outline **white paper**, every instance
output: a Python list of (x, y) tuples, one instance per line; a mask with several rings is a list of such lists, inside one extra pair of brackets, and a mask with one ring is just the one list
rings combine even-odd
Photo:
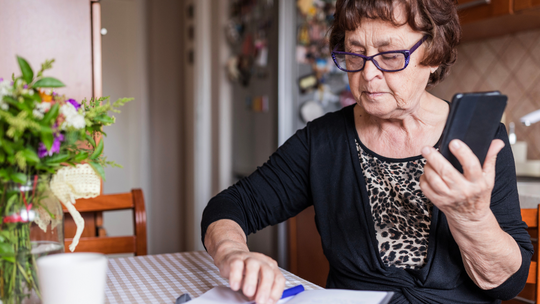
[(378, 304), (383, 302), (388, 294), (387, 292), (342, 290), (336, 289), (326, 289), (322, 290), (311, 290), (302, 292), (292, 298), (287, 304), (301, 304), (299, 303), (322, 304), (336, 303), (343, 304)]
[(240, 304), (251, 303), (248, 299), (239, 292), (236, 292), (227, 287), (223, 286), (219, 286), (213, 288), (197, 298), (193, 299), (194, 300), (189, 301), (189, 304), (212, 304), (216, 303), (229, 304)]
[[(359, 291), (332, 289), (325, 289), (321, 290), (310, 290), (302, 292), (295, 296), (280, 300), (277, 304), (302, 304), (306, 303), (315, 304), (330, 304), (334, 303), (345, 304), (377, 304), (386, 302), (387, 292), (365, 291)], [(254, 302), (250, 301), (244, 296), (240, 292), (236, 292), (227, 287), (220, 286), (214, 288), (197, 298), (190, 301), (189, 304), (249, 304)]]

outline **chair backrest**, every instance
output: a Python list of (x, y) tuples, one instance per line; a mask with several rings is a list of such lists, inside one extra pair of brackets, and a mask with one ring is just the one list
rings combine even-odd
[[(76, 248), (75, 252), (97, 252), (107, 254), (133, 253), (138, 256), (147, 254), (146, 214), (143, 193), (141, 189), (133, 189), (131, 192), (118, 194), (101, 195), (95, 198), (77, 200), (75, 205), (85, 221), (85, 229)], [(133, 209), (134, 235), (129, 236), (107, 237), (103, 228), (102, 211), (126, 210), (127, 209)], [(66, 252), (69, 252), (68, 247), (75, 233), (75, 225), (72, 218), (64, 207), (65, 221), (65, 244)]]
[[(534, 286), (535, 293), (534, 297), (535, 301), (534, 303), (540, 303), (540, 281), (539, 277), (540, 273), (538, 268), (539, 264), (538, 261), (531, 261), (530, 269), (527, 280), (527, 284), (533, 284)], [(538, 221), (540, 214), (540, 208), (532, 208), (530, 209), (521, 209), (522, 220), (528, 225), (529, 229), (538, 229)], [(513, 299), (519, 301), (526, 303), (532, 303), (532, 301), (528, 299), (519, 296)], [(539, 243), (537, 238), (532, 240), (534, 242)]]

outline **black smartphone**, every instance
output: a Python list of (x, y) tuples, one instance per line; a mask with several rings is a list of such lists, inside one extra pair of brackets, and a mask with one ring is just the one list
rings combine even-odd
[(506, 106), (507, 102), (507, 97), (496, 90), (491, 92), (461, 93), (455, 94), (450, 105), (450, 111), (442, 136), (439, 147), (440, 153), (448, 159), (453, 166), (461, 172), (463, 172), (461, 164), (457, 159), (450, 151), (448, 146), (451, 140), (455, 139), (459, 139), (469, 146), (474, 153), (478, 158), (482, 167), (492, 141), (494, 138)]

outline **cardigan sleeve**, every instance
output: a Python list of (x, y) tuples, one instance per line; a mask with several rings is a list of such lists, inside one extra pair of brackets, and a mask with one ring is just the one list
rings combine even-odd
[(212, 222), (222, 219), (229, 219), (238, 223), (247, 235), (270, 225), (274, 225), (294, 216), (312, 204), (311, 195), (309, 188), (309, 125), (298, 131), (270, 156), (269, 160), (253, 173), (222, 192), (210, 200), (203, 213), (201, 224), (201, 229), (203, 245), (207, 228)]
[(497, 157), (496, 170), (496, 177), (491, 199), (491, 209), (498, 221), (501, 228), (515, 239), (520, 248), (522, 259), (522, 264), (519, 270), (502, 284), (494, 289), (483, 291), (494, 298), (505, 300), (515, 297), (523, 288), (527, 279), (532, 255), (534, 251), (529, 234), (526, 229), (526, 224), (522, 221), (516, 180), (515, 165), (505, 126), (501, 123), (495, 137), (504, 141), (505, 146), (499, 153)]

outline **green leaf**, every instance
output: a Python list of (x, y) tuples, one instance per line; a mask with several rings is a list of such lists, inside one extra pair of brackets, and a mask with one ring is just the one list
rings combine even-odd
[(94, 121), (100, 122), (104, 124), (113, 124), (115, 122), (114, 118), (113, 118), (109, 116), (104, 114), (105, 115), (100, 115), (94, 118)]
[(26, 60), (21, 57), (17, 56), (17, 59), (23, 76), (22, 77), (24, 81), (26, 81), (27, 84), (30, 84), (32, 82), (33, 78), (33, 71), (32, 69)]
[(25, 174), (18, 172), (12, 172), (10, 175), (10, 179), (17, 183), (24, 184), (22, 183), (26, 183), (27, 179), (27, 177)]
[(74, 161), (77, 162), (81, 162), (86, 159), (88, 158), (88, 152), (84, 151), (83, 151), (79, 153), (74, 157)]
[(1, 259), (5, 260), (12, 263), (15, 263), (15, 257), (13, 256), (2, 256)]
[(9, 240), (7, 241), (13, 242), (14, 235), (10, 232), (6, 230), (2, 230), (1, 232), (0, 230), (0, 236), (4, 239)]
[(55, 78), (49, 77), (43, 77), (34, 83), (33, 86), (35, 88), (52, 88), (65, 87), (65, 85), (59, 80)]
[(96, 145), (95, 141), (92, 136), (90, 136), (87, 132), (85, 136), (87, 141), (88, 141), (95, 149)]
[(13, 246), (8, 243), (0, 243), (0, 256), (14, 256), (15, 252), (14, 251)]
[(7, 201), (7, 203), (5, 208), (6, 216), (11, 210), (11, 208), (13, 205), (17, 200), (18, 196), (16, 195), (11, 195)]
[(15, 152), (13, 148), (13, 145), (11, 141), (7, 139), (2, 140), (0, 137), (0, 147), (2, 147), (5, 152), (10, 155), (13, 155)]
[(0, 177), (5, 178), (3, 179), (7, 179), (9, 178), (9, 174), (7, 170), (5, 168), (1, 168), (0, 171)]
[(41, 131), (40, 138), (42, 142), (49, 151), (52, 147), (54, 140), (53, 130), (51, 128), (47, 127), (42, 127)]
[(42, 102), (41, 97), (37, 91), (35, 91), (34, 94), (30, 95), (30, 98), (36, 103), (40, 103)]
[(61, 163), (66, 161), (69, 159), (69, 155), (67, 154), (56, 154), (51, 157), (46, 159), (45, 162), (45, 163), (50, 164), (57, 163)]
[(50, 110), (46, 113), (45, 114), (42, 120), (45, 124), (48, 124), (53, 120), (57, 118), (59, 111), (59, 104), (57, 103), (53, 105)]
[(105, 173), (103, 167), (98, 163), (93, 161), (89, 162), (89, 163), (96, 172), (102, 179), (104, 182), (105, 180)]
[(28, 163), (39, 163), (40, 161), (40, 160), (36, 152), (32, 149), (27, 147), (24, 151), (23, 149), (23, 155)]
[(90, 158), (92, 160), (94, 160), (100, 156), (103, 150), (104, 146), (104, 141), (105, 140), (101, 139), (97, 147), (91, 155)]

